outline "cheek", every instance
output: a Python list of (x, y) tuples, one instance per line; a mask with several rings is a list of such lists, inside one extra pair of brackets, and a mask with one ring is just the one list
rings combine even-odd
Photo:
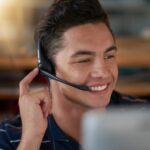
[(79, 66), (81, 67), (77, 66), (75, 66), (69, 69), (70, 75), (70, 79), (71, 77), (73, 81), (80, 83), (82, 83), (86, 80), (89, 73), (89, 69), (90, 70), (88, 66)]
[(118, 66), (116, 62), (115, 62), (111, 63), (111, 65), (109, 67), (113, 76), (113, 77), (116, 81), (118, 77)]
[(118, 77), (118, 67), (117, 62), (113, 59), (105, 62), (107, 69), (108, 71), (109, 69), (109, 71), (115, 79), (116, 78)]
[(63, 79), (73, 83), (77, 83), (80, 84), (80, 83), (82, 84), (86, 79), (89, 73), (89, 66), (85, 65), (87, 66), (82, 66), (74, 65), (70, 66), (72, 65), (64, 65), (58, 68), (57, 69), (57, 73), (56, 71), (57, 76)]

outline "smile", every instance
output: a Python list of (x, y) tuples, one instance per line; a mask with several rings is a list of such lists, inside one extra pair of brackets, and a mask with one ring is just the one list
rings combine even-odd
[(101, 85), (97, 86), (93, 86), (89, 87), (91, 91), (101, 91), (105, 90), (108, 86), (108, 84), (104, 84), (106, 85), (103, 85), (99, 86)]

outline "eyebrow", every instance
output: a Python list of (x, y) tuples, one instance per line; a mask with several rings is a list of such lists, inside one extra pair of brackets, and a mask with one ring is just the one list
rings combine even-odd
[(94, 56), (95, 54), (95, 52), (86, 50), (80, 50), (78, 51), (72, 55), (71, 56), (71, 57), (75, 57), (85, 55), (90, 55)]
[[(96, 54), (96, 53), (92, 51), (84, 50), (80, 50), (78, 51), (72, 55), (70, 56), (73, 57), (74, 57), (86, 55), (89, 55), (92, 56), (90, 55), (95, 56)], [(110, 51), (114, 51), (113, 50), (117, 51), (117, 47), (114, 45), (110, 47), (105, 50), (105, 54), (106, 53)]]
[(110, 47), (105, 50), (105, 54), (106, 53), (110, 51), (114, 51), (113, 50), (117, 51), (117, 47), (114, 45)]

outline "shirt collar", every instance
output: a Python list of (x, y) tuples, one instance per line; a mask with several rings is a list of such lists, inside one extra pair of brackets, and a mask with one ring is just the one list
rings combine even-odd
[(51, 114), (48, 118), (49, 126), (48, 126), (51, 137), (53, 139), (56, 141), (67, 142), (71, 142), (75, 144), (78, 144), (75, 140), (68, 135), (63, 132), (59, 127), (55, 121), (52, 115)]

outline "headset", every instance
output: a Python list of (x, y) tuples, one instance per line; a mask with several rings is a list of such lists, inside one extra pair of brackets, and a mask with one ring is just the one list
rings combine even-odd
[(38, 48), (37, 46), (38, 54), (37, 52), (38, 56), (38, 67), (41, 75), (42, 75), (48, 79), (52, 79), (65, 84), (81, 90), (86, 91), (90, 91), (90, 88), (87, 86), (86, 85), (74, 84), (59, 78), (56, 76), (55, 75), (55, 69), (53, 64), (51, 60), (46, 57), (42, 51), (41, 40), (39, 40), (38, 43)]

